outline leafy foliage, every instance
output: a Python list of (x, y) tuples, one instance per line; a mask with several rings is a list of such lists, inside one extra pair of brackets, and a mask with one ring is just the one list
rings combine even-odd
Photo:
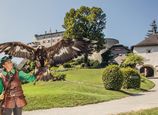
[(135, 64), (142, 64), (144, 59), (143, 58), (143, 57), (133, 53), (129, 53), (125, 59), (122, 64), (122, 66), (127, 67), (127, 66), (134, 67), (137, 65)]
[[(77, 59), (64, 64), (63, 67), (66, 68), (70, 68), (74, 67), (75, 69), (75, 67), (80, 65), (80, 68), (82, 68), (86, 67), (84, 62), (84, 58), (79, 58)], [(89, 68), (99, 68), (100, 66), (100, 62), (97, 60), (92, 60), (88, 59), (88, 64)]]
[(27, 73), (28, 73), (34, 70), (35, 68), (35, 62), (33, 61), (28, 60), (22, 68), (23, 71)]
[(63, 66), (65, 68), (71, 68), (72, 66), (68, 63), (64, 63)]
[(101, 65), (102, 67), (106, 66), (111, 63), (112, 60), (114, 56), (113, 55), (109, 49), (108, 51), (107, 51), (101, 55), (102, 57), (102, 61)]
[(122, 86), (123, 80), (123, 76), (121, 71), (118, 65), (110, 65), (106, 67), (103, 73), (102, 78), (104, 85), (106, 89), (115, 90), (120, 90)]
[[(64, 19), (64, 23), (63, 27), (64, 27), (66, 31), (64, 33), (64, 37), (66, 38), (77, 39), (86, 38), (90, 40), (91, 41), (98, 41), (95, 44), (95, 51), (99, 51), (104, 48), (104, 38), (103, 29), (105, 28), (106, 20), (106, 15), (101, 8), (95, 7), (90, 8), (85, 6), (81, 6), (79, 9), (75, 10), (74, 8), (70, 9), (70, 11), (66, 13), (66, 15)], [(87, 53), (86, 55), (85, 53), (85, 62), (87, 63), (88, 54), (92, 53), (93, 52), (88, 50)]]
[[(23, 87), (26, 97), (28, 104), (24, 109), (27, 110), (44, 109), (60, 107), (76, 106), (88, 104), (93, 103), (97, 103), (105, 101), (109, 101), (115, 99), (119, 99), (128, 96), (129, 92), (131, 94), (136, 94), (143, 90), (136, 89), (132, 90), (131, 89), (127, 89), (124, 91), (128, 93), (126, 93), (115, 91), (106, 90), (103, 86), (102, 80), (101, 78), (103, 71), (103, 69), (72, 69), (72, 70), (61, 72), (66, 74), (66, 81), (62, 82), (45, 82), (41, 81), (34, 85), (32, 83), (23, 85)], [(144, 77), (143, 83), (141, 83), (141, 89), (149, 90), (149, 89), (153, 88), (154, 84), (153, 82), (149, 81), (150, 80)]]
[(61, 73), (57, 73), (57, 72), (52, 75), (53, 76), (52, 80), (55, 81), (65, 81), (66, 77), (66, 74)]
[(126, 68), (121, 68), (121, 70), (123, 74), (124, 78), (123, 83), (123, 88), (140, 88), (141, 79), (140, 75), (138, 71), (132, 68), (128, 67)]
[(100, 66), (100, 62), (97, 60), (90, 60), (90, 67), (93, 68), (99, 68)]

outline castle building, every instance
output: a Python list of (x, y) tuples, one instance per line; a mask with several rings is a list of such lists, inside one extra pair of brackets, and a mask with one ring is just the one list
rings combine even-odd
[(158, 35), (156, 22), (155, 19), (151, 25), (152, 29), (150, 30), (149, 31), (148, 35), (146, 36), (144, 40), (133, 46), (133, 52), (143, 57), (144, 59), (144, 64), (139, 66), (138, 67), (140, 71), (140, 72), (145, 74), (145, 76), (150, 77), (158, 77)]
[[(106, 51), (107, 52), (109, 49), (113, 51), (111, 52), (114, 53), (116, 60), (114, 59), (116, 62), (117, 63), (121, 63), (122, 58), (126, 57), (125, 56), (129, 51), (129, 49), (121, 44), (118, 43), (120, 42), (116, 39), (112, 38), (105, 38), (105, 46), (106, 48), (102, 50), (98, 53), (97, 52), (93, 52), (93, 53), (90, 57), (89, 55), (89, 59), (96, 60), (97, 60), (101, 63), (104, 59), (103, 58), (103, 53), (104, 55)], [(32, 44), (33, 46), (38, 44), (42, 45), (46, 47), (49, 47), (56, 43), (58, 41), (62, 39), (63, 39), (63, 37), (64, 31), (58, 32), (57, 31), (53, 33), (51, 32), (47, 33), (46, 31), (45, 34), (37, 35), (36, 33), (35, 38), (35, 42), (32, 42)], [(120, 58), (117, 58), (118, 57)]]
[(52, 33), (52, 32), (47, 33), (46, 31), (45, 34), (43, 34), (39, 35), (35, 34), (35, 42), (40, 44), (41, 45), (46, 46), (44, 47), (49, 47), (53, 45), (58, 41), (62, 39), (63, 39), (63, 34), (64, 32), (63, 31), (59, 32), (55, 31), (57, 32)]

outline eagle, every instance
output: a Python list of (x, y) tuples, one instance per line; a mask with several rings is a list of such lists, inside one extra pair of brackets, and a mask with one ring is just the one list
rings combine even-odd
[[(61, 39), (59, 40), (51, 46), (49, 47), (42, 46), (40, 45), (36, 47), (31, 46), (27, 44), (25, 44), (21, 42), (9, 42), (1, 43), (0, 46), (0, 53), (4, 53), (10, 56), (22, 58), (35, 62), (35, 66), (37, 66), (33, 69), (35, 69), (34, 74), (36, 77), (37, 82), (39, 80), (46, 81), (54, 79), (49, 69), (50, 64), (52, 66), (53, 66), (64, 63), (80, 56), (85, 53), (91, 52), (95, 49), (94, 48), (96, 41), (93, 41), (93, 42), (86, 38), (81, 38), (83, 39)], [(22, 71), (27, 70), (24, 66), (24, 70)]]
[(53, 45), (49, 47), (47, 47), (39, 45), (39, 46), (35, 48), (36, 47), (32, 47), (29, 45), (25, 44), (21, 42), (9, 42), (1, 43), (0, 46), (0, 53), (4, 53), (11, 56), (16, 57), (32, 60), (30, 61), (36, 61), (40, 63), (40, 67), (44, 67), (46, 63), (46, 62), (50, 62), (46, 64), (58, 65), (56, 64), (62, 64), (75, 58), (90, 50), (89, 43), (90, 45), (90, 41), (86, 38), (82, 38), (84, 39), (62, 39), (58, 41)]

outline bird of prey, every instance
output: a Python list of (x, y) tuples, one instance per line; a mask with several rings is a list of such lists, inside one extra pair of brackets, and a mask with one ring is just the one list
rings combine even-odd
[(47, 48), (43, 46), (42, 46), (35, 48), (20, 42), (11, 42), (1, 43), (0, 46), (0, 53), (4, 53), (11, 56), (18, 57), (40, 62), (40, 66), (43, 67), (45, 66), (45, 62), (51, 62), (52, 65), (62, 64), (77, 57), (90, 50), (89, 43), (90, 45), (90, 41), (86, 38), (82, 39), (62, 39), (60, 40), (52, 46), (51, 46)]

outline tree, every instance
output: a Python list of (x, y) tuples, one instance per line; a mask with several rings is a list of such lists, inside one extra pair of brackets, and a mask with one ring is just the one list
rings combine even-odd
[[(98, 52), (102, 49), (104, 48), (104, 38), (103, 29), (105, 28), (106, 20), (106, 15), (101, 8), (95, 7), (90, 8), (85, 6), (81, 6), (79, 9), (75, 10), (74, 8), (70, 9), (70, 11), (66, 13), (66, 15), (64, 19), (64, 23), (63, 27), (64, 27), (66, 31), (64, 33), (64, 38), (77, 39), (87, 38), (88, 39), (91, 41), (96, 41), (96, 43), (93, 43), (94, 49), (94, 50)], [(92, 53), (92, 50), (87, 50), (87, 53), (84, 54), (84, 59), (86, 65), (88, 61), (88, 55)]]
[(129, 53), (125, 59), (122, 64), (122, 66), (129, 66), (133, 68), (135, 68), (136, 64), (142, 64), (144, 60), (143, 57), (133, 53)]
[(102, 59), (101, 66), (103, 67), (109, 65), (107, 64), (113, 63), (110, 61), (112, 61), (114, 56), (111, 52), (111, 50), (107, 50), (107, 51), (102, 54), (101, 53)]

